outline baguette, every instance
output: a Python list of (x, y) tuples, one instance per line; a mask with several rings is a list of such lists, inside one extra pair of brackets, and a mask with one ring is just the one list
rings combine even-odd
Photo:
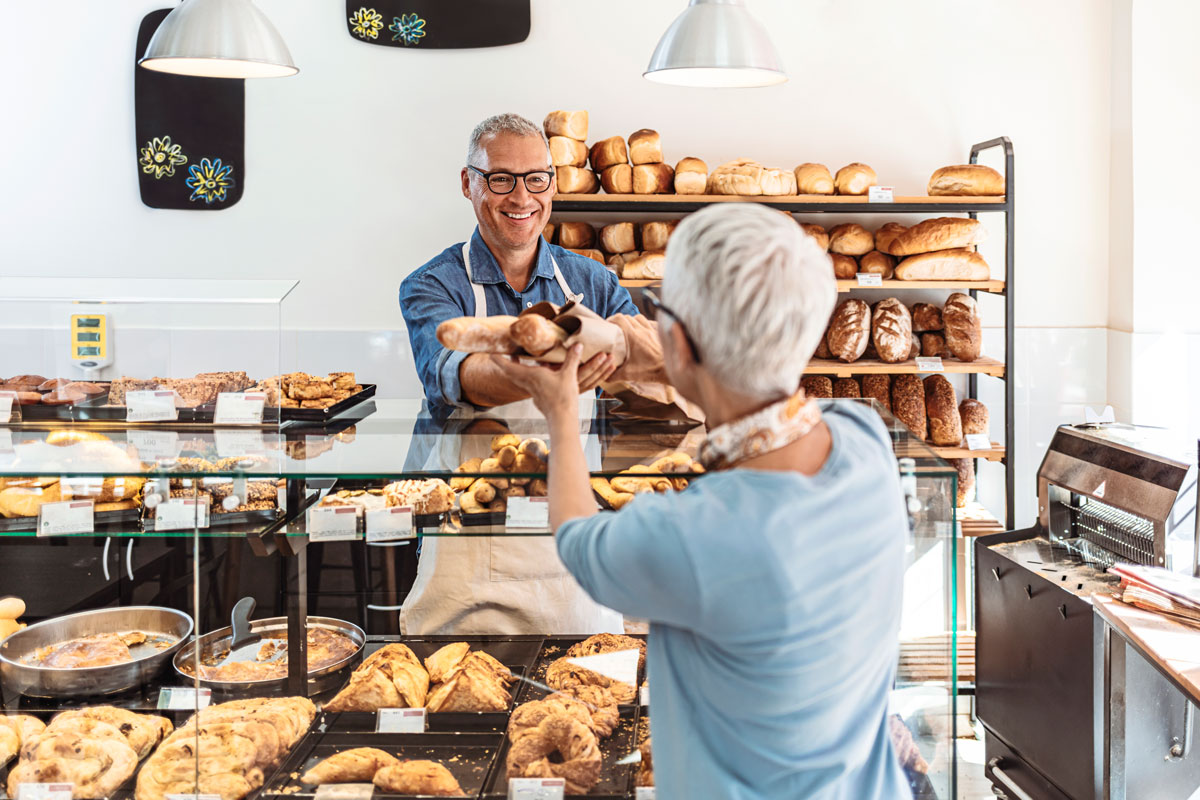
[(528, 313), (520, 316), (511, 324), (510, 335), (513, 341), (531, 355), (539, 356), (565, 341), (567, 337), (566, 331), (558, 325), (539, 314), (533, 313)]
[(461, 317), (449, 319), (439, 324), (436, 333), (437, 339), (444, 347), (457, 352), (511, 354), (518, 352), (519, 348), (510, 335), (511, 326), (516, 321), (516, 317), (504, 315), (487, 317)]
[(996, 170), (983, 165), (971, 164), (942, 167), (935, 171), (928, 182), (927, 193), (931, 196), (1000, 196), (1005, 194), (1005, 180)]
[(621, 163), (609, 167), (602, 172), (600, 178), (602, 187), (607, 194), (631, 194), (633, 189), (632, 167), (626, 163)]
[(588, 114), (587, 110), (575, 111), (565, 111), (558, 110), (550, 112), (546, 117), (543, 124), (546, 137), (563, 136), (586, 142), (588, 130)]
[(896, 279), (905, 281), (952, 280), (981, 281), (990, 279), (990, 269), (983, 257), (976, 252), (965, 248), (939, 251), (906, 257), (896, 268)]
[(582, 167), (587, 165), (588, 149), (582, 141), (562, 136), (551, 136), (549, 142), (552, 163), (554, 167), (564, 166)]

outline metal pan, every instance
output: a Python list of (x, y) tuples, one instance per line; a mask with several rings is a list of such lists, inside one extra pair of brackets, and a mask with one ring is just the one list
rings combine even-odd
[[(6, 688), (14, 692), (37, 697), (73, 697), (116, 693), (149, 682), (165, 665), (191, 635), (193, 624), (190, 615), (169, 608), (142, 606), (92, 610), (53, 619), (32, 625), (11, 635), (0, 644), (0, 675)], [(49, 668), (22, 663), (39, 649), (81, 637), (127, 631), (139, 631), (151, 636), (173, 640), (172, 644), (162, 648), (149, 643), (132, 647), (133, 661), (108, 666), (80, 668)]]
[[(306, 620), (309, 627), (319, 627), (348, 636), (357, 647), (352, 654), (336, 662), (308, 671), (308, 688), (310, 695), (330, 688), (341, 681), (338, 672), (348, 666), (356, 663), (361, 656), (366, 637), (364, 631), (351, 623), (333, 618), (310, 616)], [(225, 627), (202, 636), (179, 650), (172, 661), (175, 669), (189, 684), (195, 679), (190, 668), (194, 661), (194, 647), (199, 646), (200, 661), (211, 664), (215, 662), (226, 663), (232, 655), (234, 660), (247, 660), (238, 654), (229, 654), (229, 647), (233, 633), (232, 627)], [(267, 693), (286, 688), (287, 680), (285, 676), (259, 680), (227, 681), (199, 678), (200, 685), (221, 692), (244, 692)], [(286, 638), (288, 625), (286, 616), (250, 621), (251, 632), (260, 634), (264, 639)], [(249, 646), (256, 652), (260, 642)]]

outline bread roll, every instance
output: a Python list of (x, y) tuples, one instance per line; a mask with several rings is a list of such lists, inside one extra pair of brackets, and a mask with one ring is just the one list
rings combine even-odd
[(530, 355), (539, 356), (565, 341), (567, 334), (563, 328), (539, 314), (529, 313), (519, 316), (510, 328), (510, 338)]
[(929, 437), (932, 444), (940, 446), (958, 446), (963, 440), (962, 428), (955, 391), (949, 381), (943, 375), (930, 375), (924, 379), (925, 400), (929, 429)]
[(554, 136), (549, 138), (549, 143), (552, 163), (555, 167), (566, 166), (582, 167), (587, 165), (588, 150), (585, 144), (581, 141), (562, 136)]
[(829, 350), (835, 358), (848, 363), (852, 363), (862, 356), (871, 337), (871, 310), (868, 304), (861, 300), (852, 298), (844, 301), (836, 307), (829, 326), (828, 341)]
[(512, 324), (516, 321), (516, 317), (505, 315), (487, 317), (462, 317), (449, 319), (439, 324), (436, 333), (438, 341), (446, 348), (460, 352), (509, 354), (517, 352), (518, 348), (511, 338), (510, 331)]
[(798, 194), (833, 195), (835, 187), (833, 177), (825, 165), (813, 163), (805, 163), (796, 167), (794, 171)]
[(796, 194), (795, 176), (793, 172), (776, 169), (769, 169), (751, 159), (739, 159), (722, 165), (715, 169), (709, 177), (708, 192), (714, 194), (752, 196), (768, 195), (773, 196)]
[(833, 386), (832, 381), (828, 376), (822, 375), (804, 375), (801, 380), (801, 385), (807, 397), (819, 399), (833, 399)]
[(949, 297), (942, 312), (946, 345), (956, 358), (967, 363), (976, 360), (981, 353), (982, 337), (981, 321), (976, 301), (968, 295), (956, 292)]
[(927, 191), (929, 196), (999, 196), (1005, 193), (1005, 179), (995, 170), (984, 165), (971, 164), (942, 167), (934, 172), (929, 181)]
[(864, 255), (874, 249), (874, 236), (862, 226), (856, 223), (843, 223), (829, 230), (830, 244), (830, 252), (844, 255), (859, 256)]
[(890, 222), (885, 224), (875, 232), (875, 243), (876, 249), (888, 254), (891, 249), (892, 243), (899, 234), (907, 230), (904, 226), (894, 222)]
[(858, 270), (858, 265), (856, 261), (853, 257), (845, 255), (831, 253), (830, 256), (833, 266), (835, 278), (841, 280), (851, 280), (855, 278)]
[(952, 249), (910, 256), (901, 261), (896, 270), (896, 279), (910, 281), (947, 281), (951, 280), (982, 281), (990, 279), (990, 269), (981, 255), (969, 249)]
[(861, 386), (862, 397), (876, 400), (886, 410), (891, 411), (891, 381), (890, 376), (883, 374), (862, 375)]
[(889, 363), (898, 363), (909, 359), (912, 346), (912, 321), (908, 308), (896, 298), (888, 298), (879, 302), (875, 307), (872, 320), (872, 339), (880, 360)]
[(559, 223), (558, 234), (558, 244), (565, 248), (572, 249), (591, 248), (596, 244), (596, 233), (594, 228), (586, 222), (568, 221)]
[(833, 357), (828, 344), (828, 334), (829, 330), (828, 325), (825, 331), (820, 338), (816, 348), (813, 354), (812, 358), (825, 360), (832, 359)]
[(633, 193), (638, 194), (668, 194), (672, 192), (674, 183), (674, 172), (671, 166), (661, 163), (651, 163), (649, 164), (638, 164), (633, 167)]
[(708, 169), (705, 162), (697, 158), (687, 157), (678, 162), (675, 168), (674, 187), (676, 194), (705, 194), (708, 176)]
[(605, 192), (611, 194), (633, 194), (633, 186), (632, 169), (629, 164), (623, 163), (611, 166), (604, 170), (600, 175), (601, 184)]
[(582, 248), (578, 249), (570, 249), (570, 252), (589, 258), (596, 261), (602, 265), (606, 265), (604, 254), (599, 250), (592, 248)]
[(938, 331), (942, 330), (943, 326), (941, 311), (937, 306), (926, 303), (917, 303), (912, 306), (913, 328), (914, 332)]
[(943, 250), (969, 247), (985, 241), (988, 233), (978, 219), (951, 217), (942, 217), (925, 220), (900, 232), (889, 241), (887, 252), (892, 255), (900, 257)]
[(586, 142), (588, 130), (588, 114), (587, 110), (579, 111), (560, 111), (551, 111), (544, 120), (544, 129), (547, 137), (563, 136)]
[(813, 238), (820, 247), (827, 252), (830, 250), (830, 236), (822, 226), (808, 223), (799, 223), (802, 228), (809, 236)]
[(965, 458), (961, 459), (948, 459), (948, 463), (954, 466), (957, 472), (956, 503), (956, 508), (965, 508), (974, 500), (976, 487), (974, 463), (973, 459)]
[(590, 160), (592, 168), (595, 172), (600, 172), (613, 166), (628, 163), (628, 156), (624, 139), (618, 135), (594, 142), (590, 150)]
[(564, 194), (583, 194), (596, 193), (599, 189), (599, 184), (596, 175), (590, 169), (566, 166), (556, 167), (557, 183), (557, 192)]
[(625, 253), (637, 250), (635, 225), (631, 222), (620, 222), (604, 226), (600, 232), (601, 249), (610, 253)]
[(839, 378), (834, 381), (833, 386), (833, 398), (861, 398), (861, 392), (859, 384), (856, 378)]
[(647, 250), (665, 250), (671, 235), (678, 224), (677, 220), (672, 221), (653, 221), (642, 224), (641, 233), (642, 247)]
[(854, 162), (838, 170), (835, 179), (835, 190), (838, 195), (867, 195), (870, 187), (877, 184), (877, 175), (871, 167), (862, 163)]
[(550, 243), (555, 243), (555, 236), (557, 229), (556, 225), (552, 223), (548, 223), (543, 230), (542, 235), (545, 240)]
[(926, 439), (926, 412), (923, 385), (917, 375), (903, 374), (894, 377), (892, 381), (892, 412), (900, 422), (906, 425), (915, 437), (922, 440)]
[(959, 408), (963, 436), (974, 435), (988, 435), (990, 430), (989, 417), (989, 412), (985, 404), (973, 398), (966, 398), (960, 403)]
[(921, 356), (930, 358), (935, 357), (945, 359), (951, 358), (952, 354), (946, 346), (945, 339), (941, 332), (926, 332), (920, 334), (921, 344)]
[(651, 164), (663, 162), (663, 157), (660, 136), (657, 132), (649, 129), (641, 129), (628, 136), (630, 162), (635, 165), (644, 164)]
[(873, 250), (863, 255), (859, 260), (859, 272), (869, 274), (880, 274), (884, 280), (891, 280), (894, 275), (895, 259), (888, 255), (877, 250)]
[(620, 277), (632, 280), (660, 280), (664, 277), (665, 265), (665, 254), (655, 251), (646, 251), (635, 258), (625, 261)]

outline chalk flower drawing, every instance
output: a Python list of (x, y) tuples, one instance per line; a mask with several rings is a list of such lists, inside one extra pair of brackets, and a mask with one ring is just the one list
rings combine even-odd
[(395, 16), (393, 22), (388, 29), (394, 33), (393, 41), (402, 40), (405, 45), (418, 44), (420, 39), (425, 36), (425, 20), (418, 17), (416, 13)]
[(368, 9), (363, 6), (349, 18), (354, 34), (364, 39), (377, 39), (379, 33), (383, 26), (383, 16), (374, 9)]
[(187, 163), (187, 157), (181, 153), (181, 145), (172, 143), (170, 136), (155, 137), (155, 138), (140, 149), (139, 163), (144, 173), (153, 174), (156, 179), (174, 176), (176, 167)]
[(190, 176), (185, 182), (187, 187), (193, 189), (190, 201), (202, 199), (208, 204), (218, 201), (225, 201), (228, 188), (234, 187), (234, 181), (232, 177), (233, 165), (223, 165), (220, 159), (213, 159), (203, 158), (199, 165), (193, 165), (189, 168)]

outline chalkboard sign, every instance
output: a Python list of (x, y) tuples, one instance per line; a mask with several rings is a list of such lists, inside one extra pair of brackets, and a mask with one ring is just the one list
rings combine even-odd
[(501, 46), (523, 42), (530, 33), (530, 0), (378, 0), (372, 4), (360, 0), (347, 0), (346, 9), (347, 26), (351, 36), (368, 44), (415, 49), (455, 49)]
[(143, 18), (138, 32), (134, 71), (135, 97), (136, 165), (142, 202), (147, 206), (163, 209), (218, 210), (234, 205), (242, 196), (245, 175), (244, 152), (245, 108), (244, 80), (183, 76), (153, 71), (136, 65), (155, 31), (171, 9), (153, 11)]

